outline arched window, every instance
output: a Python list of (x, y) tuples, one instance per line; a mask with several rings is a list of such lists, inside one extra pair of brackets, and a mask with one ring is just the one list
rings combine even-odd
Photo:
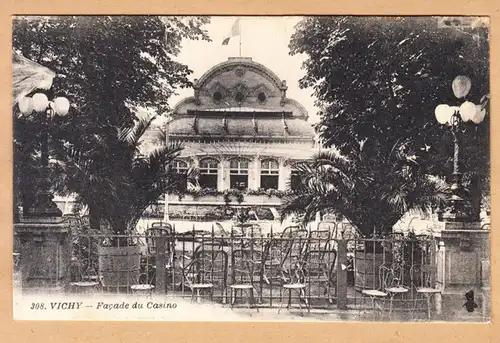
[(187, 174), (188, 166), (186, 162), (179, 160), (177, 160), (173, 162), (173, 168), (172, 168), (176, 173), (181, 174)]
[(279, 164), (277, 160), (273, 159), (265, 159), (261, 161), (261, 188), (268, 189), (278, 189), (279, 179)]
[(248, 174), (249, 160), (242, 158), (235, 158), (230, 160), (230, 189), (238, 189), (242, 190), (248, 188)]
[(200, 173), (199, 181), (200, 187), (205, 188), (217, 189), (218, 182), (218, 166), (219, 164), (217, 160), (210, 158), (201, 159), (199, 167)]
[(185, 162), (181, 160), (177, 160), (172, 162), (172, 170), (175, 174), (176, 182), (177, 189), (181, 191), (185, 191), (187, 188), (187, 180), (188, 164)]

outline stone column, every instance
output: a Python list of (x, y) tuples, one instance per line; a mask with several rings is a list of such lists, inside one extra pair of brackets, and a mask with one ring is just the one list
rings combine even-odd
[(221, 157), (220, 162), (220, 164), (218, 176), (218, 191), (223, 191), (230, 188), (229, 164), (229, 160), (224, 157)]
[(249, 189), (256, 189), (260, 188), (260, 179), (261, 163), (260, 156), (256, 155), (254, 158), (251, 162), (249, 166)]
[[(474, 317), (484, 320), (489, 320), (489, 274), (489, 270), (485, 270), (489, 264), (490, 252), (489, 238), (490, 232), (480, 228), (480, 223), (443, 222), (439, 240), (439, 249), (437, 259), (437, 284), (442, 290), (442, 295), (437, 301), (442, 313), (443, 319), (458, 320)], [(465, 293), (471, 290), (475, 293), (475, 301), (478, 306), (473, 313), (469, 313), (464, 306), (466, 301)]]
[(52, 218), (34, 218), (24, 219), (19, 223), (14, 223), (14, 234), (19, 242), (19, 264), (22, 275), (22, 286), (23, 290), (35, 290), (43, 292), (41, 293), (54, 291), (59, 292), (64, 291), (69, 284), (69, 268), (71, 256), (70, 228), (68, 221), (60, 217)]
[(291, 174), (291, 169), (290, 165), (286, 164), (285, 163), (285, 158), (280, 158), (279, 163), (279, 174), (278, 189), (283, 191), (286, 190), (287, 184), (290, 180)]

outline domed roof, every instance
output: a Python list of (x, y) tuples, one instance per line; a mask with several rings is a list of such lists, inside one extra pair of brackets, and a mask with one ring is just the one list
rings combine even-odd
[(233, 70), (238, 77), (243, 77), (245, 72), (249, 70), (254, 72), (260, 75), (269, 81), (276, 89), (280, 89), (283, 86), (282, 81), (273, 71), (263, 65), (252, 60), (252, 58), (246, 57), (231, 57), (227, 60), (216, 65), (203, 74), (198, 81), (198, 87), (202, 88), (213, 79), (223, 72)]
[(245, 108), (245, 112), (253, 111), (260, 112), (290, 112), (293, 117), (300, 117), (304, 119), (308, 117), (307, 111), (301, 104), (294, 100), (286, 97), (287, 86), (285, 81), (280, 79), (275, 73), (265, 66), (252, 60), (248, 57), (231, 57), (226, 61), (218, 64), (211, 68), (198, 79), (194, 81), (194, 96), (183, 99), (173, 108), (173, 116), (185, 115), (192, 110), (201, 112), (208, 111), (241, 112), (240, 108)]

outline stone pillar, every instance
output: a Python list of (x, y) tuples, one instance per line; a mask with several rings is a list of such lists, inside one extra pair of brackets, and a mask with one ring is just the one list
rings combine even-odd
[(490, 262), (489, 260), (483, 260), (481, 266), (481, 270), (482, 274), (481, 277), (482, 283), (481, 292), (482, 314), (483, 318), (489, 319), (491, 315), (491, 296), (490, 277), (491, 273)]
[(260, 177), (261, 165), (261, 161), (259, 156), (255, 156), (253, 160), (250, 162), (249, 167), (249, 189), (256, 189), (260, 188)]
[(19, 223), (14, 223), (14, 234), (19, 243), (19, 265), (22, 275), (22, 286), (23, 290), (31, 290), (45, 292), (49, 292), (54, 291), (59, 292), (63, 291), (69, 285), (69, 268), (71, 257), (71, 251), (70, 230), (69, 221), (62, 218), (52, 218), (30, 218), (24, 219)]
[(226, 158), (222, 157), (220, 160), (220, 164), (218, 176), (218, 191), (223, 191), (230, 188), (230, 183), (229, 166), (229, 162)]
[[(488, 264), (490, 256), (489, 230), (480, 229), (480, 223), (443, 222), (439, 240), (439, 249), (437, 259), (437, 284), (442, 290), (441, 298), (437, 300), (441, 308), (443, 319), (460, 320), (472, 317), (486, 321), (490, 319), (489, 308), (489, 296), (489, 271), (484, 270)], [(471, 290), (475, 293), (475, 301), (479, 307), (473, 313), (469, 313), (464, 306), (466, 301), (465, 293)]]
[(290, 181), (291, 173), (291, 169), (290, 165), (285, 164), (285, 160), (284, 158), (280, 158), (279, 163), (280, 163), (279, 168), (279, 174), (278, 189), (283, 191), (287, 189), (287, 185)]

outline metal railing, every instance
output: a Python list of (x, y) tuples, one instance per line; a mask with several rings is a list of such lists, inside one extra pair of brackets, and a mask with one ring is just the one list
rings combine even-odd
[[(212, 226), (211, 232), (193, 230), (189, 232), (178, 233), (168, 225), (155, 225), (143, 234), (130, 235), (74, 234), (72, 240), (72, 257), (70, 292), (82, 292), (80, 285), (89, 285), (93, 292), (134, 293), (139, 289), (180, 297), (195, 299), (209, 299), (216, 302), (227, 303), (232, 296), (231, 285), (246, 285), (255, 291), (257, 306), (278, 307), (285, 296), (283, 285), (294, 283), (303, 286), (303, 290), (293, 295), (293, 301), (300, 301), (314, 308), (329, 308), (348, 309), (363, 306), (362, 298), (363, 290), (371, 289), (382, 290), (396, 286), (409, 289), (404, 296), (395, 300), (397, 308), (409, 308), (414, 305), (419, 287), (435, 287), (435, 268), (436, 242), (433, 237), (425, 236), (406, 237), (399, 235), (377, 239), (344, 236), (345, 229), (334, 224), (327, 226), (320, 226), (315, 230), (308, 230), (298, 227), (289, 227), (282, 231), (263, 233), (258, 225), (244, 225), (234, 226), (229, 233)], [(246, 294), (236, 294), (234, 301), (236, 306), (247, 302)], [(391, 271), (392, 279), (380, 278), (381, 266)]]

